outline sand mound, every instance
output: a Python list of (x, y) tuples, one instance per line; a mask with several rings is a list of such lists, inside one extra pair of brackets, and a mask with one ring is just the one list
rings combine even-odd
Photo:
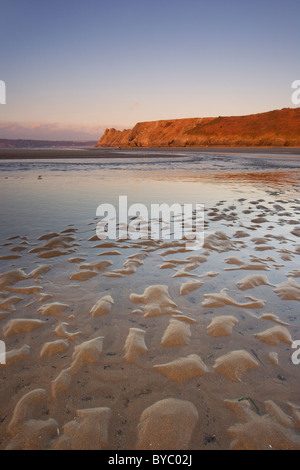
[(51, 389), (52, 397), (55, 399), (61, 394), (69, 389), (71, 385), (72, 380), (71, 373), (71, 368), (67, 368), (69, 369), (63, 369), (59, 374), (51, 383)]
[(102, 297), (92, 308), (90, 312), (90, 313), (93, 317), (100, 316), (110, 313), (112, 307), (114, 303), (114, 302), (113, 298), (109, 295)]
[(240, 290), (244, 290), (253, 288), (257, 286), (264, 285), (274, 286), (274, 285), (270, 283), (266, 275), (250, 275), (239, 281), (238, 280), (237, 285)]
[(54, 303), (45, 304), (38, 309), (38, 312), (43, 316), (50, 316), (63, 317), (62, 312), (64, 312), (67, 308), (71, 307), (67, 304), (65, 304), (58, 302), (52, 302)]
[[(40, 258), (52, 258), (66, 255), (72, 252), (74, 250), (51, 249), (53, 250), (50, 250), (42, 251), (36, 255)], [(29, 251), (32, 252), (32, 250)]]
[(13, 319), (8, 322), (3, 329), (3, 331), (4, 337), (8, 337), (13, 335), (15, 334), (19, 334), (25, 332), (30, 332), (44, 325), (46, 322), (44, 321), (32, 319)]
[(207, 332), (210, 336), (215, 337), (225, 336), (229, 336), (232, 334), (232, 330), (233, 328), (238, 322), (237, 318), (233, 316), (229, 315), (225, 315), (223, 316), (215, 317), (208, 326), (207, 328)]
[(57, 233), (55, 232), (50, 232), (50, 233), (42, 235), (43, 236), (38, 237), (38, 239), (36, 240), (42, 241), (47, 240), (51, 240), (49, 239), (61, 236)]
[(117, 250), (110, 250), (112, 251), (102, 252), (104, 253), (99, 253), (98, 256), (112, 256), (121, 255), (121, 252)]
[(276, 315), (269, 313), (265, 313), (259, 318), (261, 319), (270, 320), (274, 322), (278, 323), (282, 325), (289, 325), (288, 323), (281, 320)]
[(298, 237), (300, 237), (300, 228), (294, 228), (291, 232), (292, 234)]
[(168, 363), (156, 365), (152, 367), (159, 371), (169, 379), (175, 381), (180, 382), (184, 382), (195, 377), (201, 376), (208, 372), (208, 369), (199, 356), (195, 354), (190, 355), (173, 361)]
[(75, 341), (77, 337), (77, 336), (81, 334), (81, 332), (69, 333), (66, 329), (66, 328), (68, 325), (68, 323), (66, 322), (62, 322), (58, 324), (58, 325), (54, 330), (57, 335), (63, 338), (66, 338), (72, 340), (70, 341)]
[(52, 265), (46, 264), (42, 265), (41, 265), (36, 268), (28, 274), (28, 278), (30, 278), (41, 279), (45, 273), (46, 274), (52, 267)]
[(145, 317), (157, 316), (167, 314), (172, 314), (181, 313), (179, 310), (175, 310), (177, 306), (171, 299), (168, 292), (168, 285), (154, 285), (146, 288), (143, 294), (139, 295), (132, 293), (130, 297), (131, 302), (136, 303), (140, 303), (144, 304), (143, 309)]
[(240, 418), (240, 423), (230, 427), (228, 431), (229, 435), (232, 439), (229, 449), (238, 450), (298, 450), (300, 446), (300, 438), (296, 431), (297, 427), (297, 423), (291, 417), (286, 414), (271, 400), (265, 402), (266, 414), (262, 415), (250, 408), (250, 400), (246, 399), (242, 401), (225, 400), (226, 405)]
[(278, 285), (277, 286), (274, 290), (275, 293), (283, 300), (296, 300), (300, 301), (300, 285), (295, 281), (289, 277), (288, 281), (286, 281)]
[(134, 274), (139, 266), (143, 265), (143, 259), (148, 255), (144, 253), (137, 253), (139, 254), (134, 254), (129, 256), (125, 262), (123, 263), (124, 269), (114, 270), (116, 271), (111, 271), (112, 273), (122, 275), (129, 275)]
[(195, 324), (196, 322), (196, 320), (186, 315), (180, 314), (179, 314), (172, 315), (172, 319), (173, 317), (174, 319), (184, 321), (191, 324)]
[(197, 280), (191, 280), (181, 285), (180, 290), (180, 295), (186, 295), (191, 292), (197, 289), (203, 285), (204, 283), (203, 281)]
[(281, 342), (284, 342), (288, 344), (292, 344), (293, 341), (289, 332), (286, 327), (280, 326), (275, 326), (273, 327), (268, 329), (260, 333), (256, 334), (255, 335), (256, 338), (271, 345), (277, 345)]
[(205, 299), (202, 303), (202, 306), (207, 307), (222, 307), (225, 305), (230, 305), (238, 307), (247, 308), (260, 308), (264, 306), (266, 302), (265, 300), (257, 299), (250, 296), (244, 297), (250, 300), (250, 302), (240, 303), (231, 298), (226, 292), (229, 289), (224, 288), (218, 293), (208, 293), (203, 295)]
[(257, 361), (245, 350), (236, 350), (238, 351), (233, 351), (218, 358), (215, 362), (213, 367), (216, 373), (224, 375), (232, 381), (237, 382), (241, 382), (241, 377), (245, 374), (247, 370), (257, 368), (259, 365)]
[(279, 366), (279, 364), (278, 353), (274, 352), (270, 352), (268, 356), (271, 363), (277, 366)]
[(98, 261), (91, 263), (84, 263), (79, 265), (78, 270), (81, 271), (97, 271), (95, 272), (104, 271), (109, 265), (110, 267), (113, 263), (112, 261), (108, 260), (100, 260), (102, 261)]
[(96, 271), (86, 270), (81, 270), (78, 272), (74, 273), (70, 276), (70, 280), (75, 280), (86, 281), (95, 276), (97, 276), (98, 273)]
[(228, 257), (224, 259), (226, 263), (235, 265), (238, 267), (231, 268), (227, 268), (223, 269), (226, 271), (237, 270), (270, 270), (269, 266), (268, 266), (267, 262), (263, 261), (256, 257), (252, 262), (247, 262), (241, 260), (237, 257)]
[(144, 330), (137, 328), (130, 328), (130, 330), (126, 340), (124, 348), (124, 353), (125, 351), (124, 357), (127, 362), (136, 362), (140, 354), (145, 354), (148, 350), (144, 340), (145, 332)]
[(96, 363), (101, 359), (103, 346), (103, 342), (104, 336), (100, 336), (93, 339), (84, 342), (78, 345), (74, 348), (74, 352), (72, 356), (73, 361), (71, 367), (72, 373), (78, 370), (83, 364), (90, 363)]
[(21, 297), (13, 296), (12, 297), (6, 298), (4, 301), (0, 302), (0, 309), (10, 312), (16, 311), (15, 310), (15, 304), (16, 304), (22, 300), (22, 298)]
[(25, 394), (17, 403), (14, 409), (13, 415), (11, 420), (8, 426), (7, 430), (11, 435), (18, 432), (20, 425), (21, 425), (28, 420), (33, 419), (38, 419), (41, 415), (47, 411), (47, 395), (45, 389), (40, 388), (31, 391)]
[(234, 239), (235, 238), (242, 238), (251, 236), (246, 232), (241, 230), (239, 230), (237, 231), (233, 234)]
[(132, 314), (137, 315), (142, 315), (144, 314), (143, 310), (139, 309), (135, 309), (131, 311)]
[(192, 265), (187, 265), (184, 267), (180, 269), (176, 270), (176, 271), (172, 276), (173, 278), (180, 277), (197, 277), (197, 274), (193, 273), (191, 273), (189, 272), (197, 267), (197, 265), (191, 264)]
[[(97, 245), (95, 245), (91, 248), (108, 248), (119, 247), (119, 244), (117, 242), (109, 241), (110, 242), (106, 241), (108, 242), (103, 242)], [(96, 234), (95, 236), (92, 237), (87, 240), (89, 241), (99, 241), (99, 239)]]
[(160, 253), (162, 257), (164, 257), (172, 254), (172, 255), (177, 253), (186, 252), (186, 247), (180, 245), (176, 247), (171, 247)]
[(40, 357), (50, 357), (57, 354), (60, 354), (66, 351), (69, 345), (68, 341), (66, 340), (58, 340), (54, 341), (45, 343), (40, 352)]
[(6, 448), (8, 450), (36, 450), (49, 448), (51, 440), (57, 436), (58, 424), (54, 419), (41, 420), (40, 418), (48, 413), (48, 407), (46, 390), (42, 389), (37, 389), (29, 392), (20, 399), (15, 407), (12, 418), (7, 429), (9, 434), (13, 437)]
[(57, 439), (53, 445), (53, 449), (58, 450), (98, 450), (108, 446), (108, 430), (111, 413), (110, 408), (100, 407), (91, 409), (77, 410), (76, 412), (77, 418), (67, 423), (63, 427), (63, 435), (58, 439)]
[(16, 349), (11, 350), (7, 352), (6, 353), (6, 366), (10, 366), (14, 364), (19, 361), (27, 359), (30, 353), (30, 346), (26, 344), (21, 347), (22, 348)]
[(38, 251), (57, 249), (69, 248), (69, 247), (73, 246), (73, 242), (77, 239), (75, 237), (66, 235), (60, 235), (52, 237), (41, 247), (35, 249), (35, 252), (40, 252)]
[(79, 230), (75, 228), (68, 228), (70, 229), (66, 229), (60, 232), (61, 234), (70, 233), (75, 233)]
[(0, 274), (0, 287), (1, 289), (6, 287), (7, 286), (11, 286), (22, 280), (26, 279), (28, 277), (25, 272), (21, 269), (16, 269), (18, 270), (13, 270)]
[(288, 274), (289, 277), (293, 277), (296, 278), (300, 277), (300, 270), (296, 269), (291, 271)]
[(216, 231), (215, 233), (207, 235), (205, 238), (203, 248), (209, 250), (216, 251), (220, 253), (222, 252), (226, 252), (232, 250), (238, 250), (238, 244), (230, 237), (219, 231)]
[(124, 275), (120, 273), (114, 271), (111, 271), (104, 273), (103, 276), (108, 277), (115, 278), (119, 278), (124, 277)]
[(8, 292), (21, 293), (27, 295), (33, 295), (37, 297), (40, 301), (44, 301), (47, 300), (52, 297), (52, 295), (43, 293), (43, 288), (40, 286), (29, 286), (27, 287), (7, 287), (6, 290), (10, 291)]
[(166, 346), (182, 346), (187, 345), (191, 336), (191, 332), (189, 324), (172, 318), (169, 323), (168, 327), (166, 329), (161, 341), (161, 345)]
[(57, 436), (58, 432), (58, 424), (55, 419), (50, 418), (47, 420), (29, 420), (24, 423), (18, 432), (11, 440), (7, 446), (5, 450), (43, 450), (50, 449), (51, 441)]
[(68, 262), (73, 263), (80, 263), (86, 260), (86, 258), (80, 257), (73, 257), (71, 258), (70, 259), (69, 257)]
[(198, 412), (194, 405), (190, 402), (172, 398), (168, 398), (157, 402), (143, 411), (138, 427), (138, 439), (137, 450), (183, 450), (188, 449), (190, 440), (194, 429), (198, 419)]
[(205, 276), (211, 277), (215, 277), (215, 276), (219, 275), (219, 272), (213, 271), (209, 271), (205, 273)]

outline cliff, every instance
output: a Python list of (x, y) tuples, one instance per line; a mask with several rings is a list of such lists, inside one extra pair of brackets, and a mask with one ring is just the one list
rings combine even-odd
[(300, 146), (300, 108), (285, 108), (264, 113), (242, 116), (207, 118), (193, 118), (157, 121), (137, 123), (133, 128), (120, 131), (113, 128), (105, 130), (96, 147), (203, 147), (207, 146), (236, 147), (265, 147)]

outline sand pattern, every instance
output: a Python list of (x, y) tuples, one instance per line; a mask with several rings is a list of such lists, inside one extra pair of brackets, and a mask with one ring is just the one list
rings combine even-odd
[(84, 409), (76, 411), (77, 418), (67, 423), (63, 426), (63, 435), (56, 440), (52, 448), (56, 450), (98, 450), (107, 447), (108, 443), (108, 430), (111, 411), (109, 408), (103, 407), (102, 408)]
[(29, 450), (33, 448), (38, 450), (50, 448), (50, 441), (57, 436), (58, 424), (53, 418), (45, 419), (41, 419), (46, 410), (47, 402), (47, 395), (45, 389), (36, 389), (26, 394), (20, 399), (15, 408), (10, 422), (8, 426), (8, 432), (11, 438), (6, 448), (8, 450)]
[[(6, 348), (6, 364), (0, 364), (2, 382), (0, 420), (3, 449), (133, 449), (169, 450), (236, 448), (299, 448), (300, 411), (299, 407), (297, 367), (291, 361), (293, 339), (298, 339), (299, 325), (296, 300), (300, 300), (297, 263), (300, 250), (296, 221), (300, 208), (296, 198), (292, 203), (273, 195), (269, 200), (239, 198), (233, 202), (222, 201), (207, 210), (206, 225), (209, 229), (202, 249), (194, 252), (186, 249), (182, 240), (99, 240), (95, 234), (95, 220), (82, 227), (69, 227), (33, 237), (10, 237), (1, 246), (5, 264), (0, 276), (0, 315), (1, 329)], [(253, 289), (254, 296), (244, 296), (244, 291)], [(273, 229), (280, 227), (279, 234)]]
[(292, 416), (289, 416), (281, 410), (279, 406), (271, 400), (264, 401), (265, 414), (258, 414), (256, 410), (251, 409), (249, 400), (239, 401), (226, 400), (225, 403), (240, 419), (241, 423), (231, 426), (228, 431), (231, 438), (230, 449), (237, 450), (268, 450), (272, 449), (283, 450), (298, 450), (300, 445), (300, 438), (297, 432), (299, 428), (299, 418), (297, 414), (298, 410), (291, 404)]

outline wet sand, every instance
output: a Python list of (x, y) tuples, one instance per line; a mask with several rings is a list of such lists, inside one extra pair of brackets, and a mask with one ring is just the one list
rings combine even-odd
[[(20, 219), (6, 219), (6, 227), (1, 238), (0, 255), (2, 259), (0, 278), (0, 327), (7, 351), (7, 363), (0, 365), (0, 449), (300, 449), (299, 365), (292, 364), (292, 341), (300, 339), (299, 301), (300, 287), (298, 280), (300, 247), (299, 228), (299, 173), (286, 169), (275, 172), (277, 178), (256, 172), (253, 179), (247, 171), (194, 175), (185, 172), (160, 174), (158, 180), (152, 172), (127, 177), (137, 189), (140, 183), (147, 195), (147, 183), (153, 176), (152, 187), (172, 188), (177, 195), (180, 182), (186, 181), (183, 189), (195, 187), (199, 203), (208, 190), (223, 188), (223, 198), (217, 193), (205, 203), (205, 240), (202, 250), (187, 252), (183, 240), (98, 240), (95, 234), (97, 218), (68, 213), (69, 220), (41, 218), (39, 225), (25, 226)], [(29, 177), (23, 174), (16, 180), (9, 174), (6, 189), (7, 198), (14, 202), (12, 193), (16, 181), (25, 189)], [(48, 173), (44, 172), (42, 181), (37, 181), (36, 172), (30, 182), (32, 194), (40, 194), (40, 183), (47, 187)], [(125, 178), (114, 172), (114, 187), (117, 192)], [(30, 210), (38, 209), (37, 199)]]

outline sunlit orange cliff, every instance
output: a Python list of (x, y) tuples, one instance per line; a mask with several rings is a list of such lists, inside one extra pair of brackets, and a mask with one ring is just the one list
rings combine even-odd
[(131, 129), (126, 129), (122, 131), (113, 128), (105, 130), (96, 147), (192, 147), (215, 146), (246, 147), (263, 147), (300, 146), (300, 108), (285, 108), (283, 109), (257, 114), (242, 116), (202, 118), (193, 118), (144, 122), (138, 123)]

